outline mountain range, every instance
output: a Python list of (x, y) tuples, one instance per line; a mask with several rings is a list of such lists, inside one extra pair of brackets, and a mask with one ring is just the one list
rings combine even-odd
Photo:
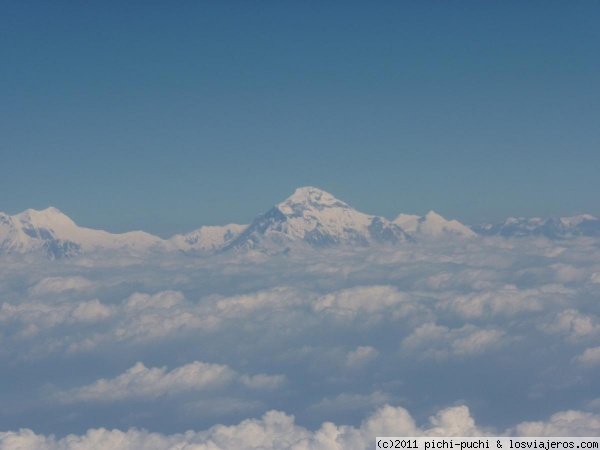
[(82, 253), (107, 250), (127, 252), (134, 255), (150, 252), (179, 251), (191, 254), (205, 254), (238, 251), (282, 252), (298, 247), (318, 248), (343, 245), (364, 247), (385, 244), (397, 244), (444, 239), (463, 239), (495, 235), (507, 237), (540, 236), (557, 239), (583, 235), (600, 236), (600, 221), (592, 216), (586, 215), (557, 219), (536, 219), (510, 218), (501, 223), (480, 225), (470, 228), (455, 220), (448, 220), (432, 211), (423, 216), (401, 214), (392, 221), (380, 216), (364, 214), (326, 192), (314, 187), (299, 188), (288, 198), (257, 217), (248, 225), (205, 226), (186, 234), (181, 234), (165, 239), (140, 231), (117, 234), (77, 226), (69, 217), (53, 207), (40, 211), (30, 209), (12, 216), (0, 212), (0, 254), (42, 253), (53, 259), (75, 256)]
[(600, 236), (600, 220), (588, 214), (576, 215), (578, 216), (558, 218), (553, 217), (545, 219), (537, 218), (516, 218), (512, 217), (507, 219), (503, 222), (491, 224), (484, 224), (471, 227), (477, 234), (488, 236), (518, 237), (537, 236), (543, 236), (552, 239), (564, 239), (579, 236), (587, 236), (596, 237)]

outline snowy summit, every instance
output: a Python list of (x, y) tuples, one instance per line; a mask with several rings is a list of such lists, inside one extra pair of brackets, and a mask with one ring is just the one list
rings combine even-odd
[(398, 242), (412, 240), (401, 228), (383, 217), (364, 214), (326, 192), (314, 187), (297, 188), (291, 196), (254, 220), (242, 234), (229, 244), (228, 248), (252, 248), (290, 243), (299, 241), (317, 247), (344, 244), (366, 246), (375, 242)]
[(38, 251), (45, 252), (49, 258), (56, 259), (94, 250), (111, 250), (118, 249), (138, 252), (151, 249), (160, 245), (163, 241), (157, 237), (145, 232), (137, 231), (120, 234), (114, 234), (104, 231), (85, 228), (77, 226), (70, 218), (54, 207), (50, 207), (41, 211), (30, 209), (12, 216), (0, 212), (0, 253), (28, 253)]
[(408, 233), (417, 237), (441, 238), (442, 237), (473, 237), (477, 234), (466, 226), (455, 220), (448, 220), (433, 211), (431, 211), (424, 216), (404, 214), (400, 214), (393, 222), (402, 228)]
[(81, 227), (53, 206), (41, 211), (30, 209), (15, 215), (0, 214), (0, 254), (23, 254), (37, 252), (54, 259), (103, 250), (122, 251), (135, 255), (158, 251), (181, 251), (188, 254), (210, 254), (235, 250), (239, 251), (254, 250), (271, 253), (276, 253), (299, 246), (319, 248), (341, 245), (365, 247), (375, 244), (394, 244), (408, 242), (438, 242), (442, 239), (459, 239), (495, 235), (506, 237), (544, 236), (553, 240), (581, 236), (600, 236), (600, 220), (587, 214), (570, 217), (542, 219), (510, 218), (499, 224), (484, 224), (470, 228), (455, 220), (448, 220), (433, 211), (423, 216), (400, 213), (393, 222), (383, 217), (362, 213), (324, 190), (309, 186), (296, 189), (291, 196), (257, 217), (248, 225), (203, 226), (186, 234), (178, 234), (166, 240), (142, 231), (117, 234)]

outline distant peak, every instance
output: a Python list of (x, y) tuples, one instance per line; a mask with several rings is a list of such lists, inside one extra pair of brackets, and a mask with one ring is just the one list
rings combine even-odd
[(75, 225), (73, 221), (70, 218), (55, 207), (51, 206), (42, 210), (28, 209), (21, 213), (13, 216), (22, 222), (29, 222), (34, 223), (39, 226), (52, 224), (57, 225)]
[(430, 210), (425, 216), (426, 218), (433, 219), (443, 219), (443, 217), (434, 211), (432, 210)]
[(46, 215), (65, 215), (60, 210), (52, 206), (51, 206), (38, 212)]
[(26, 216), (33, 217), (43, 217), (64, 216), (66, 215), (56, 208), (51, 206), (42, 210), (38, 210), (30, 208), (17, 215), (19, 216), (26, 217)]

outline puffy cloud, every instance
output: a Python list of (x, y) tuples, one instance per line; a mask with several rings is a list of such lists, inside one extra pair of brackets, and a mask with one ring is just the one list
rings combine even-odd
[(166, 367), (147, 368), (143, 363), (139, 362), (122, 374), (112, 379), (101, 379), (89, 385), (58, 393), (53, 397), (64, 403), (82, 402), (110, 402), (128, 399), (150, 399), (166, 395), (172, 395), (187, 391), (199, 391), (221, 387), (237, 380), (244, 386), (254, 389), (278, 389), (285, 383), (285, 377), (281, 375), (240, 375), (226, 365), (212, 364), (196, 361), (168, 371)]
[(377, 357), (379, 352), (374, 348), (370, 346), (360, 346), (351, 351), (346, 355), (345, 362), (346, 367), (353, 369), (362, 368)]
[(241, 383), (245, 386), (249, 388), (256, 389), (266, 389), (268, 390), (281, 388), (284, 384), (287, 378), (283, 375), (270, 375), (260, 374), (252, 376), (246, 375), (242, 375), (239, 379)]
[(432, 323), (427, 323), (420, 326), (402, 341), (402, 348), (411, 353), (415, 353), (422, 358), (445, 359), (451, 357), (465, 357), (480, 354), (498, 347), (502, 345), (503, 331), (495, 329), (482, 329), (473, 325), (466, 325), (460, 328), (452, 329)]
[(476, 427), (474, 419), (470, 415), (469, 409), (465, 406), (458, 406), (441, 410), (434, 416), (430, 418), (431, 428), (425, 433), (429, 436), (472, 436), (482, 435), (486, 434)]
[(551, 267), (555, 272), (555, 279), (560, 282), (577, 282), (585, 280), (589, 275), (588, 269), (580, 268), (576, 267), (570, 264), (559, 263), (551, 266)]
[(502, 432), (492, 430), (478, 426), (465, 405), (441, 409), (422, 426), (418, 426), (409, 412), (405, 408), (386, 405), (376, 410), (357, 427), (326, 422), (314, 431), (296, 424), (294, 417), (278, 411), (269, 411), (259, 419), (246, 419), (235, 425), (216, 425), (204, 431), (188, 431), (184, 433), (168, 435), (132, 428), (127, 431), (100, 429), (91, 429), (82, 435), (71, 435), (58, 439), (53, 436), (39, 435), (28, 429), (12, 432), (0, 432), (0, 450), (125, 450), (136, 448), (155, 450), (221, 450), (237, 449), (244, 450), (365, 450), (373, 447), (376, 436), (428, 436), (432, 437), (504, 435), (519, 436), (596, 436), (600, 431), (600, 416), (579, 411), (564, 411), (552, 415), (548, 421), (523, 422)]
[[(274, 407), (295, 415), (302, 425), (325, 419), (354, 426), (324, 424), (316, 431), (302, 430), (293, 444), (300, 448), (352, 448), (355, 437), (360, 443), (368, 420), (359, 426), (364, 411), (401, 399), (414, 408), (415, 417), (424, 417), (440, 405), (466, 401), (478, 408), (493, 408), (499, 421), (507, 424), (513, 414), (514, 397), (503, 395), (503, 388), (532, 402), (532, 386), (547, 397), (559, 392), (556, 402), (539, 403), (539, 415), (550, 417), (550, 405), (560, 403), (560, 409), (579, 408), (597, 397), (592, 382), (597, 367), (598, 309), (600, 255), (596, 241), (565, 241), (484, 239), (462, 244), (414, 244), (394, 248), (342, 249), (282, 255), (218, 255), (210, 258), (176, 255), (112, 260), (91, 257), (55, 262), (10, 264), (0, 261), (0, 361), (4, 375), (19, 382), (19, 396), (3, 389), (1, 412), (11, 427), (27, 426), (63, 433), (95, 427), (148, 427), (169, 434), (188, 427), (208, 428), (216, 422), (238, 423), (244, 414), (258, 414)], [(224, 384), (201, 384), (187, 361), (215, 361), (233, 373)], [(383, 410), (393, 424), (423, 433), (449, 429), (450, 416), (437, 416), (422, 427), (392, 418), (408, 414), (394, 407)], [(63, 389), (61, 401), (98, 390), (114, 404), (92, 400), (52, 405), (56, 385)], [(450, 410), (460, 429), (469, 431), (473, 425), (460, 410)], [(160, 361), (171, 369), (141, 366), (137, 376), (131, 367), (135, 361)], [(207, 410), (219, 411), (218, 420), (206, 414)], [(102, 374), (95, 373), (95, 362), (101, 362)], [(102, 392), (100, 380), (113, 389)], [(247, 426), (264, 426), (260, 419)], [(210, 445), (200, 439), (193, 445)], [(178, 368), (182, 377), (173, 377)]]
[(65, 402), (89, 401), (100, 402), (109, 402), (132, 398), (153, 398), (169, 394), (174, 394), (185, 391), (201, 390), (225, 384), (231, 381), (236, 374), (228, 367), (223, 365), (203, 363), (198, 361), (167, 371), (166, 367), (147, 368), (143, 363), (139, 362), (122, 374), (112, 379), (101, 379), (88, 386), (77, 388), (67, 392), (59, 393), (56, 397)]
[(383, 405), (392, 401), (391, 396), (388, 394), (381, 391), (376, 391), (370, 394), (357, 394), (343, 393), (331, 398), (325, 398), (310, 407), (311, 410), (315, 410), (321, 412), (332, 412), (343, 411), (362, 410), (366, 408), (371, 409), (374, 407)]
[(265, 291), (260, 291), (255, 293), (224, 298), (217, 300), (214, 304), (214, 314), (220, 317), (227, 318), (234, 318), (245, 317), (257, 310), (268, 309), (271, 313), (279, 311), (285, 311), (302, 304), (306, 303), (306, 295), (295, 289), (287, 287), (278, 287)]
[(509, 434), (523, 436), (597, 436), (600, 432), (600, 416), (585, 412), (572, 410), (557, 413), (551, 416), (549, 420), (545, 422), (524, 422), (509, 430)]
[(591, 283), (600, 284), (600, 272), (595, 272), (591, 274), (590, 273), (589, 282)]
[(376, 285), (374, 286), (359, 286), (349, 289), (345, 289), (324, 295), (315, 300), (312, 306), (313, 311), (318, 314), (326, 314), (342, 321), (354, 320), (358, 318), (371, 327), (385, 318), (398, 319), (422, 311), (421, 307), (412, 297), (392, 286), (384, 285)]
[(574, 358), (574, 361), (585, 367), (592, 367), (600, 365), (600, 346), (588, 348), (580, 355)]
[(439, 306), (443, 308), (452, 310), (463, 318), (468, 319), (499, 315), (512, 316), (522, 312), (539, 311), (543, 309), (543, 297), (540, 291), (532, 289), (520, 290), (514, 286), (504, 286), (490, 291), (469, 293), (471, 294), (451, 296), (440, 302)]
[(137, 292), (131, 295), (123, 304), (123, 309), (126, 311), (135, 311), (137, 312), (149, 309), (170, 309), (185, 304), (186, 300), (183, 294), (177, 291), (162, 291), (152, 295)]
[(31, 302), (26, 302), (18, 304), (4, 303), (0, 306), (0, 323), (9, 324), (16, 324), (23, 327), (16, 333), (17, 337), (30, 337), (43, 330), (66, 324), (91, 323), (106, 319), (112, 315), (114, 309), (101, 303), (97, 298), (93, 300), (76, 302), (68, 301), (55, 303)]
[(325, 422), (314, 432), (296, 424), (293, 416), (277, 411), (269, 411), (260, 419), (247, 419), (235, 425), (216, 425), (205, 431), (195, 432), (191, 431), (181, 434), (165, 435), (132, 428), (125, 432), (117, 430), (92, 429), (82, 436), (70, 435), (58, 440), (52, 436), (37, 435), (26, 429), (15, 432), (0, 433), (0, 449), (5, 450), (29, 449), (44, 450), (122, 450), (136, 448), (155, 450), (183, 449), (206, 450), (231, 449), (252, 450), (365, 450), (372, 447), (376, 436), (400, 435), (413, 436), (429, 435), (437, 436), (481, 434), (465, 406), (445, 409), (430, 419), (430, 423), (423, 428), (419, 428), (407, 410), (400, 407), (384, 406), (377, 410), (357, 427), (348, 426)]
[(89, 429), (85, 435), (69, 435), (62, 439), (58, 440), (53, 436), (37, 435), (29, 429), (23, 429), (17, 432), (0, 432), (0, 449), (5, 450), (123, 450), (135, 449), (158, 450), (174, 449), (177, 444), (185, 444), (186, 436), (165, 436), (158, 433), (150, 433), (144, 430), (131, 429), (125, 432), (117, 430), (100, 429)]
[(109, 328), (89, 335), (82, 340), (79, 335), (67, 335), (60, 341), (68, 353), (88, 352), (99, 346), (117, 342), (128, 341), (134, 343), (152, 342), (165, 337), (177, 335), (194, 330), (210, 330), (218, 326), (219, 319), (210, 314), (206, 314), (200, 305), (188, 301), (180, 291), (161, 291), (151, 295), (136, 292), (131, 295), (120, 304), (113, 307), (115, 319)]
[(556, 315), (553, 323), (549, 324), (542, 324), (541, 328), (548, 333), (561, 335), (565, 336), (568, 340), (576, 342), (600, 335), (600, 326), (594, 316), (581, 314), (577, 309), (570, 308), (562, 311)]
[(587, 405), (587, 408), (595, 410), (599, 410), (600, 408), (600, 398), (596, 398), (587, 402), (586, 407)]
[(28, 429), (17, 431), (0, 432), (0, 449), (5, 450), (122, 450), (136, 448), (155, 450), (183, 449), (210, 450), (237, 448), (243, 450), (365, 450), (372, 447), (375, 436), (475, 436), (498, 435), (539, 436), (592, 436), (600, 434), (600, 415), (578, 411), (564, 411), (552, 415), (548, 421), (523, 422), (503, 432), (496, 431), (478, 426), (465, 405), (445, 408), (429, 418), (428, 423), (420, 427), (405, 408), (386, 405), (377, 409), (357, 427), (324, 422), (315, 432), (295, 424), (294, 417), (278, 411), (269, 411), (259, 419), (246, 419), (236, 425), (215, 425), (205, 431), (188, 431), (184, 433), (168, 435), (132, 428), (127, 431), (100, 429), (91, 429), (82, 435), (71, 435), (58, 439), (53, 436), (39, 435)]
[(86, 291), (93, 287), (94, 283), (84, 277), (78, 276), (73, 276), (69, 277), (51, 277), (43, 278), (28, 290), (28, 293), (33, 296), (39, 296), (55, 294), (71, 291), (77, 292), (82, 291)]

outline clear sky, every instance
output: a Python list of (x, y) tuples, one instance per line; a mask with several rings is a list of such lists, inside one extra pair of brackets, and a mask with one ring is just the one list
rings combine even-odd
[(566, 215), (584, 212), (600, 215), (600, 3), (596, 1), (485, 1), (361, 1), (259, 1), (199, 2), (99, 1), (86, 2), (4, 1), (0, 6), (0, 211), (13, 214), (28, 208), (58, 207), (81, 225), (115, 231), (142, 229), (165, 236), (207, 224), (244, 223), (288, 196), (299, 186), (314, 184), (363, 211), (392, 218), (401, 212), (421, 214), (433, 209), (443, 215), (469, 223), (514, 215), (533, 216)]

